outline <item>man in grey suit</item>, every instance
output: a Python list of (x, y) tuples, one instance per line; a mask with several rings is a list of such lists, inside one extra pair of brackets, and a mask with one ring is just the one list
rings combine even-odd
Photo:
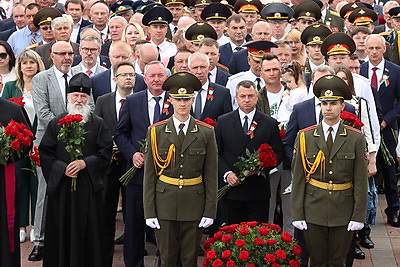
[[(50, 69), (39, 73), (34, 77), (32, 82), (33, 86), (33, 99), (35, 111), (38, 117), (38, 127), (36, 135), (35, 146), (39, 146), (41, 140), (49, 122), (56, 116), (67, 111), (66, 106), (66, 89), (69, 81), (72, 76), (71, 69), (74, 53), (70, 44), (63, 41), (54, 44), (52, 48), (51, 58), (54, 64)], [(38, 192), (34, 224), (35, 225), (34, 232), (35, 237), (33, 250), (28, 258), (31, 261), (37, 261), (41, 260), (43, 256), (44, 234), (45, 209), (46, 203), (45, 199), (46, 193), (46, 185), (41, 168), (37, 168), (38, 183)]]
[(107, 70), (105, 67), (101, 66), (97, 59), (100, 55), (101, 41), (98, 37), (89, 35), (82, 38), (79, 50), (82, 60), (78, 65), (72, 67), (72, 74), (74, 75), (80, 72), (84, 72), (90, 77), (95, 74), (97, 74)]

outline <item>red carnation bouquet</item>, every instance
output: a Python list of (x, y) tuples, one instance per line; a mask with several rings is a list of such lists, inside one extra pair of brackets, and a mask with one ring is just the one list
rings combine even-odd
[(235, 224), (222, 227), (219, 232), (215, 233), (213, 237), (206, 240), (205, 245), (206, 253), (206, 257), (202, 264), (203, 267), (228, 266), (244, 267), (269, 266), (277, 267), (281, 266), (300, 267), (300, 258), (301, 248), (296, 242), (291, 234), (282, 231), (279, 225), (254, 222), (243, 222), (240, 224)]
[[(233, 165), (238, 168), (239, 172), (238, 171), (237, 176), (241, 183), (245, 182), (246, 178), (249, 176), (259, 173), (266, 177), (268, 177), (264, 170), (267, 168), (274, 167), (277, 165), (277, 159), (276, 155), (271, 146), (264, 142), (257, 150), (252, 153), (246, 148), (245, 156), (240, 156), (238, 161)], [(218, 190), (218, 201), (230, 190), (231, 186), (232, 185), (228, 184)]]
[(9, 157), (13, 158), (16, 155), (21, 158), (21, 153), (26, 147), (30, 147), (32, 142), (33, 134), (28, 128), (25, 124), (21, 123), (11, 120), (6, 127), (0, 125), (0, 165), (7, 166), (7, 161)]
[(25, 106), (25, 102), (23, 101), (23, 97), (21, 97), (15, 98), (13, 97), (8, 100), (12, 102), (13, 102), (21, 106)]
[(354, 128), (360, 128), (364, 125), (357, 116), (352, 113), (346, 111), (342, 111), (340, 115), (340, 118), (343, 124), (350, 126)]
[[(83, 124), (81, 123), (83, 119), (82, 115), (79, 114), (75, 115), (68, 115), (63, 118), (61, 118), (57, 124), (62, 126), (57, 136), (57, 140), (64, 142), (66, 145), (65, 150), (70, 153), (71, 158), (71, 162), (78, 159), (79, 157), (83, 156), (83, 146), (85, 138), (84, 137), (85, 132), (83, 128)], [(71, 191), (76, 191), (76, 180), (77, 179), (73, 178), (71, 184)]]

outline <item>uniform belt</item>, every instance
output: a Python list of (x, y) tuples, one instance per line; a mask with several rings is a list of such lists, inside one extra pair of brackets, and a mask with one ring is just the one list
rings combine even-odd
[(310, 184), (316, 187), (327, 190), (331, 191), (335, 191), (344, 190), (351, 188), (353, 186), (351, 182), (340, 184), (333, 184), (332, 181), (327, 182), (323, 182), (310, 178), (309, 183)]
[(196, 185), (202, 183), (202, 176), (201, 176), (194, 178), (182, 179), (184, 178), (174, 178), (163, 175), (162, 174), (159, 178), (159, 180), (168, 184), (180, 186), (178, 187), (181, 188), (184, 186), (189, 186)]

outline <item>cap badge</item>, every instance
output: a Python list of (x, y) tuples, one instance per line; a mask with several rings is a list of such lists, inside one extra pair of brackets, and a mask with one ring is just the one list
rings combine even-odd
[(201, 0), (202, 5), (203, 4), (207, 3), (207, 1), (205, 0)]
[(180, 76), (186, 76), (186, 73), (185, 72), (181, 72), (177, 74)]
[(359, 14), (365, 14), (366, 12), (365, 11), (361, 9), (359, 12)]
[(122, 4), (123, 1), (118, 1), (117, 3), (118, 5)]
[(197, 36), (197, 40), (200, 41), (204, 39), (205, 37), (205, 36), (201, 34)]
[(219, 13), (215, 13), (215, 16), (218, 17), (219, 15)]
[(319, 36), (315, 36), (314, 38), (313, 36), (313, 41), (321, 41), (321, 38)]
[(359, 6), (355, 3), (352, 5), (350, 6), (353, 8), (357, 8)]
[(158, 20), (162, 20), (162, 17), (158, 17)]
[(277, 13), (274, 14), (274, 17), (281, 17), (281, 14), (277, 12)]
[(178, 90), (178, 94), (186, 94), (187, 92), (186, 88), (179, 88)]
[(306, 16), (310, 16), (312, 14), (310, 12), (306, 12), (305, 14)]
[(325, 77), (325, 78), (330, 80), (331, 79), (335, 76), (331, 75), (328, 75), (326, 76)]
[(333, 96), (333, 91), (331, 90), (326, 90), (324, 94), (324, 96)]

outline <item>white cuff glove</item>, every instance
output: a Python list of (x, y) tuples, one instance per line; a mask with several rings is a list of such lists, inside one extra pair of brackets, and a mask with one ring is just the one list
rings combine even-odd
[(148, 218), (150, 219), (146, 219), (146, 225), (154, 229), (156, 229), (154, 228), (160, 229), (160, 226), (157, 218)]
[(347, 228), (347, 231), (355, 231), (360, 230), (364, 227), (364, 223), (352, 221), (350, 221)]
[(307, 228), (307, 224), (305, 220), (302, 220), (298, 221), (293, 221), (292, 224), (294, 227), (300, 230), (307, 230), (308, 226)]
[(204, 227), (202, 228), (207, 228), (213, 224), (214, 220), (215, 219), (204, 217), (202, 217), (198, 226), (199, 228)]

